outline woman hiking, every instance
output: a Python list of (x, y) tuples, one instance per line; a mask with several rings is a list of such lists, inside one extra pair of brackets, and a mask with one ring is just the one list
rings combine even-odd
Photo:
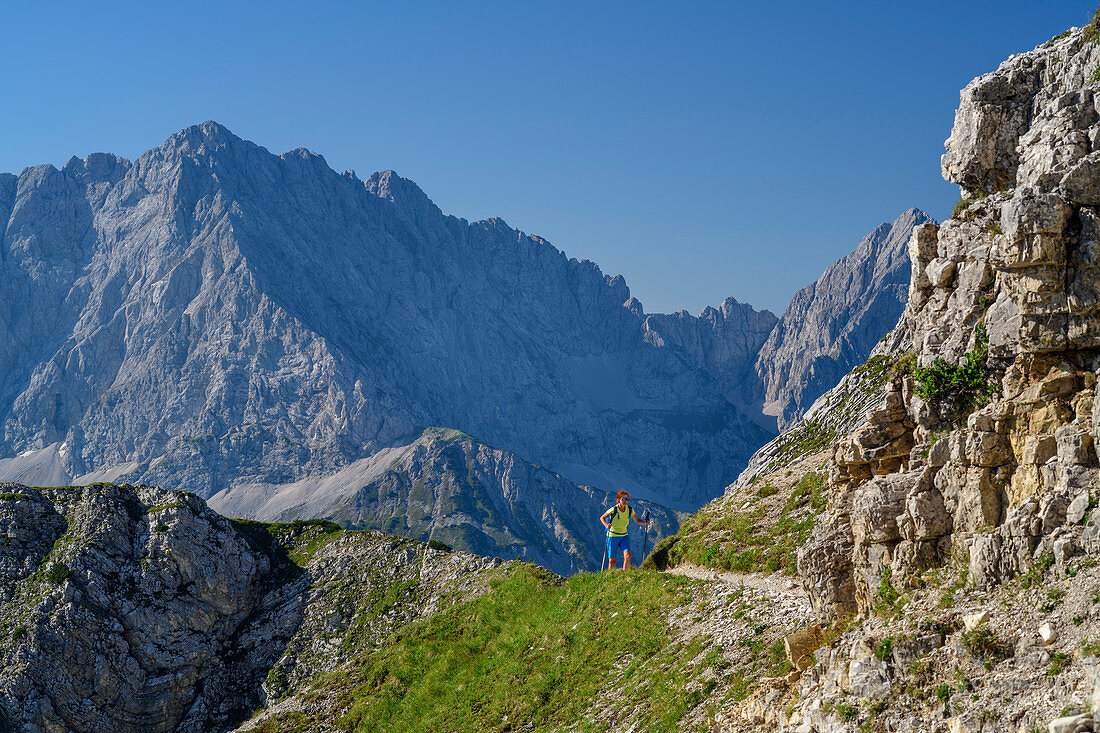
[(629, 545), (628, 527), (631, 516), (639, 524), (648, 527), (650, 521), (642, 521), (628, 504), (630, 496), (625, 490), (620, 490), (616, 496), (616, 505), (601, 515), (600, 520), (607, 530), (607, 556), (609, 560), (608, 570), (616, 568), (616, 555), (621, 549), (623, 557), (623, 570), (631, 568), (631, 553)]

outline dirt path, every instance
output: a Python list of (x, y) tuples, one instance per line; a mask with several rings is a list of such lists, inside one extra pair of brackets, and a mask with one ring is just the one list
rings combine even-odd
[(756, 589), (771, 594), (793, 597), (803, 601), (809, 608), (809, 598), (799, 583), (787, 576), (780, 574), (770, 574), (722, 572), (692, 564), (682, 564), (664, 571), (670, 574), (710, 581), (721, 581), (734, 586)]

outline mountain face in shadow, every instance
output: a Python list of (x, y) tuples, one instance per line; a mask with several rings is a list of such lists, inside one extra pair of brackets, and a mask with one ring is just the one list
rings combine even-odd
[(767, 434), (727, 401), (715, 379), (673, 350), (646, 341), (642, 313), (623, 282), (495, 219), (471, 223), (442, 213), (415, 184), (387, 171), (365, 180), (331, 170), (319, 155), (300, 149), (277, 156), (209, 122), (183, 130), (132, 163), (103, 153), (0, 177), (0, 214), (7, 223), (0, 241), (0, 444), (0, 474), (38, 484), (116, 478), (188, 487), (207, 497), (240, 484), (282, 484), (333, 473), (435, 426), (457, 429), (578, 482), (609, 490), (621, 486), (674, 507), (694, 507), (729, 483)]

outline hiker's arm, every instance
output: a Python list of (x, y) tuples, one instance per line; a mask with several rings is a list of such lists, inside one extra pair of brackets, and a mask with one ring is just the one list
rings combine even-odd
[(644, 526), (648, 526), (651, 520), (644, 521), (640, 519), (636, 512), (633, 515), (635, 521), (639, 524)]
[(610, 524), (607, 520), (607, 517), (610, 512), (605, 512), (600, 518), (601, 523), (604, 525), (605, 529), (610, 530), (611, 528)]

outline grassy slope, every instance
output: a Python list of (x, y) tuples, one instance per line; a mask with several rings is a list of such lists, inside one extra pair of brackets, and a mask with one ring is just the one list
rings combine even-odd
[(271, 713), (254, 731), (411, 731), (605, 730), (636, 725), (647, 731), (704, 730), (718, 704), (743, 699), (756, 678), (788, 671), (780, 640), (787, 629), (771, 628), (757, 617), (767, 604), (730, 586), (717, 595), (699, 581), (645, 571), (581, 574), (564, 580), (530, 564), (517, 564), (491, 584), (491, 591), (397, 630), (383, 646), (362, 649), (350, 665), (318, 675), (299, 696), (312, 704)]
[(825, 454), (818, 453), (761, 479), (747, 487), (735, 489), (705, 506), (683, 523), (678, 534), (660, 541), (646, 563), (662, 569), (688, 563), (722, 571), (795, 573), (796, 550), (810, 537), (815, 517), (825, 508)]

